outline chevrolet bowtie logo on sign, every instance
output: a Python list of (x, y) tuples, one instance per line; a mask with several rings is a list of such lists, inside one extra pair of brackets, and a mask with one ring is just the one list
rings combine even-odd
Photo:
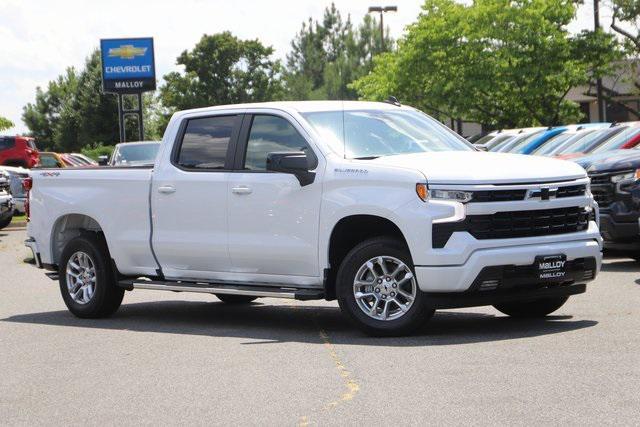
[(140, 93), (156, 89), (153, 38), (133, 38), (131, 39), (101, 39), (101, 50), (103, 81), (103, 91), (109, 93)]
[(132, 45), (123, 45), (117, 48), (110, 48), (108, 52), (109, 57), (119, 57), (122, 59), (133, 59), (137, 56), (144, 56), (147, 50), (147, 47), (136, 47)]

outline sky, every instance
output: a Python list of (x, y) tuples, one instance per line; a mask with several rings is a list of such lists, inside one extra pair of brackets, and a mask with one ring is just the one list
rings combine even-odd
[[(84, 0), (0, 0), (0, 116), (8, 118), (17, 125), (2, 134), (26, 133), (27, 129), (21, 121), (22, 107), (35, 99), (36, 86), (46, 87), (47, 83), (63, 73), (67, 66), (81, 67), (87, 55), (98, 46), (100, 38), (139, 37), (154, 37), (157, 79), (160, 85), (162, 75), (178, 69), (174, 60), (183, 50), (192, 48), (202, 35), (228, 31), (243, 39), (259, 39), (263, 44), (273, 46), (277, 57), (284, 59), (293, 38), (303, 22), (310, 17), (321, 20), (324, 8), (331, 5), (331, 0)], [(368, 6), (393, 4), (398, 6), (398, 13), (385, 14), (385, 24), (394, 38), (400, 38), (406, 25), (416, 21), (423, 0), (335, 0), (336, 6), (344, 16), (351, 14), (352, 22), (358, 23), (366, 13)], [(591, 0), (586, 1), (571, 29), (575, 31), (592, 26)], [(610, 13), (604, 9), (601, 13), (602, 24), (607, 26)]]

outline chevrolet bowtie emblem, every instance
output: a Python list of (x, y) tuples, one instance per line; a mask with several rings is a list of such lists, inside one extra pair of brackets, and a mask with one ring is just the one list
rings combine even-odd
[(117, 48), (110, 48), (108, 52), (108, 57), (119, 57), (122, 59), (134, 59), (135, 56), (142, 56), (146, 53), (147, 47), (135, 47), (132, 45), (122, 45)]

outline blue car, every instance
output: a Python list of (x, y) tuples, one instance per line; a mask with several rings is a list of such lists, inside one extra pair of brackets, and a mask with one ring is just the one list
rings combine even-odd
[(518, 143), (518, 144), (510, 148), (509, 152), (517, 154), (531, 154), (540, 147), (552, 138), (557, 135), (571, 129), (576, 129), (579, 127), (583, 129), (594, 128), (605, 128), (610, 126), (610, 123), (589, 123), (585, 124), (551, 127), (544, 131), (531, 135)]

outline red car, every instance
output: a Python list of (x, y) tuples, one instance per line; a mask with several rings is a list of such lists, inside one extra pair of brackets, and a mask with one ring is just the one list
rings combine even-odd
[(39, 154), (34, 139), (29, 137), (15, 136), (0, 136), (0, 165), (25, 167), (26, 168), (31, 168), (38, 164), (39, 160)]

